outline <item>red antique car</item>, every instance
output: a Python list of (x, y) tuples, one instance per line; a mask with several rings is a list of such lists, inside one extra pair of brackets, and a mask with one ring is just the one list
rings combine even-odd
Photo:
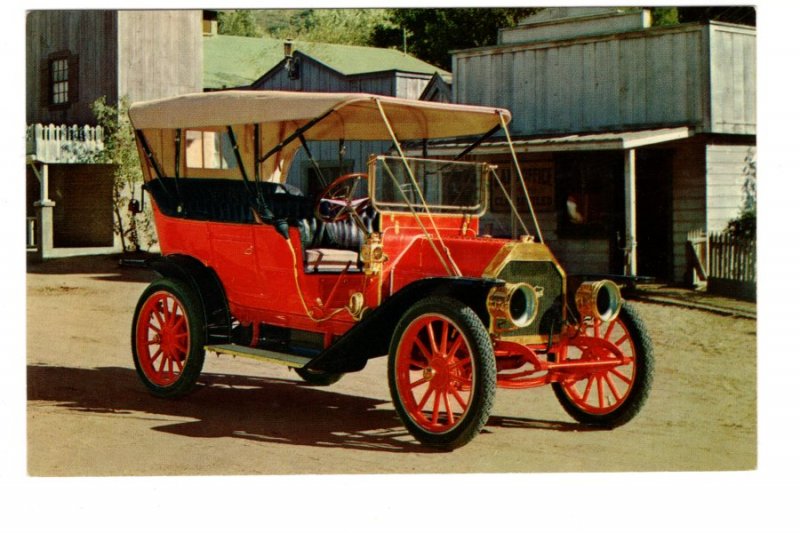
[[(510, 139), (507, 110), (407, 100), (366, 94), (232, 91), (191, 95), (137, 104), (130, 109), (162, 254), (149, 265), (162, 275), (143, 292), (131, 325), (133, 358), (139, 377), (156, 396), (177, 397), (193, 390), (208, 352), (244, 356), (287, 365), (312, 384), (330, 385), (344, 374), (362, 370), (369, 359), (388, 355), (388, 382), (396, 411), (408, 431), (422, 444), (453, 449), (469, 442), (487, 422), (497, 387), (516, 389), (551, 385), (564, 409), (579, 422), (612, 428), (632, 420), (645, 402), (652, 378), (653, 352), (643, 324), (613, 282), (569, 279), (544, 242)], [(511, 201), (511, 209), (525, 235), (512, 240), (483, 235), (479, 222), (486, 209), (489, 180), (496, 180), (506, 199), (511, 199), (494, 166), (480, 161), (471, 152), (481, 141), (506, 139), (509, 157), (528, 209), (523, 217)], [(384, 152), (368, 156), (364, 173), (346, 173), (328, 182), (312, 157), (310, 169), (322, 180), (321, 192), (309, 198), (285, 182), (296, 153), (316, 141), (384, 143)], [(460, 156), (443, 159), (428, 156), (434, 146), (463, 146)]]

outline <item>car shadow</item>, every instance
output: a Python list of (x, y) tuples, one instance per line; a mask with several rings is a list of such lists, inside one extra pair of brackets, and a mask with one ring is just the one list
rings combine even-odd
[[(399, 453), (442, 453), (443, 450), (421, 446), (409, 436), (388, 400), (346, 394), (327, 388), (311, 387), (299, 381), (272, 378), (214, 374), (203, 374), (196, 390), (181, 399), (163, 399), (154, 397), (145, 390), (134, 370), (120, 367), (84, 368), (32, 365), (27, 368), (28, 400), (50, 402), (72, 411), (153, 417), (153, 430), (194, 438), (217, 438), (230, 437), (262, 442), (284, 443), (293, 445), (368, 450)], [(573, 431), (586, 429), (578, 424), (493, 416), (485, 428), (524, 428), (544, 430)], [(164, 421), (162, 417), (187, 419), (179, 421)]]
[(153, 254), (141, 253), (129, 253), (86, 256), (78, 256), (49, 259), (41, 262), (28, 261), (27, 266), (27, 273), (32, 274), (59, 275), (74, 274), (85, 275), (93, 279), (103, 281), (148, 282), (158, 277), (156, 273), (143, 265), (143, 261), (154, 256)]

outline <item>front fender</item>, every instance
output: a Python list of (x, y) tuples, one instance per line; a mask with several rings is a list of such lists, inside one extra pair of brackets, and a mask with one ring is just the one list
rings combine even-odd
[(231, 317), (223, 285), (214, 271), (195, 258), (186, 255), (174, 254), (172, 255), (155, 257), (146, 261), (145, 265), (165, 277), (175, 278), (185, 281), (195, 290), (201, 301), (203, 307), (206, 329), (206, 341), (211, 344), (222, 344), (230, 342), (231, 336)]
[(490, 289), (504, 283), (500, 280), (480, 278), (450, 277), (423, 278), (407, 285), (383, 302), (381, 306), (365, 314), (361, 321), (305, 366), (311, 370), (331, 372), (351, 372), (363, 369), (369, 359), (386, 355), (396, 326), (405, 311), (418, 300), (425, 297), (439, 295), (458, 299), (473, 309), (488, 328), (489, 316), (486, 307), (486, 299)]

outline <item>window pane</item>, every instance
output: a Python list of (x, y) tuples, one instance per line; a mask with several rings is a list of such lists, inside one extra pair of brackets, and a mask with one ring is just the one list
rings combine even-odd
[(185, 154), (187, 168), (224, 169), (236, 168), (237, 165), (234, 152), (226, 132), (210, 131), (187, 130), (185, 136), (186, 143)]
[(402, 211), (429, 209), (433, 212), (467, 212), (478, 213), (482, 211), (484, 202), (481, 185), (486, 167), (482, 163), (406, 158), (413, 173), (413, 180), (402, 160), (396, 157), (379, 156), (375, 167), (374, 201), (379, 208)]
[(57, 59), (50, 62), (51, 83), (50, 90), (50, 99), (53, 104), (63, 104), (68, 102), (69, 98), (69, 82), (68, 80), (69, 68), (67, 59)]
[(186, 139), (185, 156), (186, 164), (187, 168), (203, 168), (203, 147), (201, 139), (203, 133), (199, 131), (187, 130), (185, 138)]
[(219, 163), (219, 138), (217, 132), (203, 132), (203, 168), (208, 168), (213, 169), (220, 168)]

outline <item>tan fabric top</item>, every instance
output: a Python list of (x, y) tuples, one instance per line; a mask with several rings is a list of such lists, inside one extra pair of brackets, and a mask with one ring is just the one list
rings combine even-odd
[(196, 128), (246, 124), (259, 124), (288, 132), (333, 109), (333, 114), (310, 129), (305, 135), (308, 140), (387, 140), (391, 138), (382, 118), (377, 102), (381, 104), (399, 140), (469, 136), (483, 134), (499, 123), (499, 115), (504, 114), (507, 123), (511, 117), (510, 112), (504, 109), (402, 99), (393, 97), (353, 93), (321, 93), (274, 91), (222, 91), (216, 92), (190, 94), (172, 98), (136, 103), (131, 106), (130, 115), (133, 126), (137, 129), (157, 129)]

